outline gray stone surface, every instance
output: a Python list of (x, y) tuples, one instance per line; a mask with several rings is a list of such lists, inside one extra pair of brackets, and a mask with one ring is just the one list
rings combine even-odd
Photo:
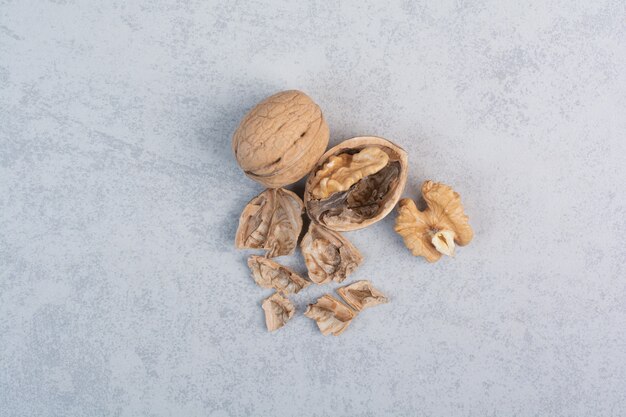
[[(2, 0), (0, 4), (0, 416), (626, 416), (626, 7), (623, 1), (362, 2), (277, 2)], [(244, 263), (248, 253), (233, 248), (237, 217), (247, 201), (262, 190), (240, 172), (230, 152), (230, 136), (244, 113), (264, 96), (289, 87), (305, 90), (322, 106), (332, 131), (331, 144), (356, 135), (371, 134), (390, 138), (408, 150), (411, 164), (407, 196), (416, 197), (419, 183), (428, 178), (450, 183), (461, 193), (477, 237), (454, 258), (431, 265), (410, 256), (392, 230), (393, 215), (368, 229), (347, 234), (367, 259), (350, 280), (369, 278), (393, 300), (363, 313), (340, 338), (321, 337), (313, 322), (301, 315), (307, 303), (336, 286), (310, 288), (294, 299), (299, 313), (287, 326), (271, 336), (265, 331), (260, 301), (271, 293), (255, 286)], [(279, 259), (303, 272), (299, 256)]]

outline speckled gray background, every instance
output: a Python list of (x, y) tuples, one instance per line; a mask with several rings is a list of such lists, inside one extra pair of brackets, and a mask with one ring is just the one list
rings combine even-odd
[[(450, 2), (354, 2), (53, 1), (0, 0), (0, 416), (625, 416), (626, 404), (626, 4), (622, 1)], [(254, 285), (245, 264), (247, 254), (232, 247), (237, 218), (245, 203), (262, 189), (242, 175), (231, 154), (230, 136), (244, 113), (265, 96), (288, 87), (306, 90), (324, 109), (334, 143), (359, 134), (387, 136), (408, 150), (411, 164), (406, 196), (416, 197), (419, 183), (428, 178), (450, 183), (461, 193), (477, 237), (454, 258), (431, 265), (410, 256), (392, 230), (393, 215), (369, 229), (347, 234), (367, 259), (351, 279), (370, 278), (393, 302), (364, 312), (340, 338), (322, 337), (312, 321), (300, 315), (272, 336), (266, 332), (260, 302), (271, 293)], [(315, 298), (337, 286), (310, 288), (295, 299), (299, 313)], [(279, 259), (303, 272), (303, 263), (297, 256)]]

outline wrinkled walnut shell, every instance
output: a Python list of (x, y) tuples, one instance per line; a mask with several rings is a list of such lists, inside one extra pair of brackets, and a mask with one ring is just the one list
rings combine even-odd
[(270, 188), (277, 188), (296, 182), (308, 174), (328, 146), (329, 130), (319, 106), (304, 93), (294, 90), (288, 90), (272, 95), (256, 105), (243, 119), (233, 135), (232, 147), (239, 165), (248, 177)]
[[(390, 213), (400, 198), (405, 186), (408, 172), (408, 161), (406, 152), (398, 146), (382, 138), (369, 136), (349, 139), (327, 151), (313, 169), (306, 182), (304, 200), (307, 213), (312, 220), (334, 231), (348, 231), (360, 229), (375, 223)], [(330, 170), (329, 166), (335, 164), (350, 164), (350, 158), (341, 159), (343, 154), (354, 155), (372, 148), (379, 148), (389, 157), (385, 167), (375, 166), (376, 172), (366, 171), (364, 178), (359, 171), (331, 190), (339, 189), (325, 198), (315, 198), (320, 192), (320, 184)], [(348, 165), (343, 169), (351, 169)]]

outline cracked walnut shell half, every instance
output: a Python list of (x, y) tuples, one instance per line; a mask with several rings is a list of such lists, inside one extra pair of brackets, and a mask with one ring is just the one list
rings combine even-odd
[(289, 299), (282, 296), (278, 293), (274, 293), (273, 295), (263, 301), (262, 308), (264, 310), (267, 330), (271, 332), (283, 327), (293, 316), (295, 312), (295, 308)]
[(283, 189), (267, 189), (249, 202), (241, 214), (235, 240), (236, 247), (240, 249), (268, 249), (267, 257), (273, 257), (291, 254), (295, 249), (302, 226), (303, 201), (294, 193)]
[(356, 247), (355, 247), (343, 236), (339, 233), (325, 228), (315, 223), (311, 222), (307, 231), (300, 244), (301, 250), (304, 257), (310, 279), (317, 284), (324, 284), (331, 281), (339, 282), (343, 282), (349, 274), (353, 272), (360, 264), (363, 260), (362, 256)]
[(301, 91), (289, 90), (272, 95), (256, 105), (243, 119), (233, 135), (232, 148), (238, 163), (247, 176), (269, 188), (278, 188), (298, 181), (310, 171), (328, 146), (329, 130), (319, 106)]
[(335, 298), (327, 294), (319, 298), (315, 304), (310, 304), (303, 315), (316, 321), (318, 327), (324, 336), (331, 334), (338, 336), (347, 328), (355, 316), (355, 312)]
[(422, 186), (422, 194), (427, 206), (426, 210), (420, 211), (413, 200), (407, 198), (400, 201), (398, 210), (399, 214), (396, 220), (395, 231), (401, 235), (407, 248), (416, 256), (424, 256), (428, 262), (435, 262), (441, 258), (442, 254), (454, 256), (455, 243), (461, 246), (469, 244), (473, 237), (473, 231), (468, 222), (468, 217), (464, 212), (460, 197), (452, 188), (444, 184), (431, 181), (425, 181)]
[(284, 294), (295, 294), (312, 283), (300, 276), (290, 269), (272, 260), (261, 256), (253, 255), (248, 260), (248, 265), (252, 273), (253, 278), (258, 285), (264, 288), (274, 288), (275, 290)]
[(384, 218), (393, 208), (401, 197), (407, 178), (408, 164), (407, 154), (403, 149), (383, 138), (369, 136), (352, 138), (343, 142), (326, 152), (308, 177), (305, 188), (304, 200), (308, 215), (313, 221), (334, 231), (349, 231), (364, 228)]
[(337, 289), (337, 293), (354, 309), (359, 312), (366, 308), (389, 302), (388, 298), (381, 292), (372, 286), (371, 282), (366, 280), (362, 280), (341, 288)]

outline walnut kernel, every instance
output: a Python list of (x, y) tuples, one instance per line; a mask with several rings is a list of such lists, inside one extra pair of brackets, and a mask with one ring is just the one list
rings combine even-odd
[(428, 262), (436, 262), (443, 254), (451, 256), (454, 254), (455, 243), (461, 246), (467, 245), (473, 239), (473, 231), (468, 222), (468, 216), (465, 215), (459, 194), (450, 187), (444, 184), (431, 181), (425, 181), (422, 186), (422, 194), (428, 208), (424, 211), (419, 211), (414, 201), (410, 199), (402, 199), (399, 204), (399, 214), (396, 220), (395, 229), (403, 238), (405, 244), (415, 256), (424, 256)]

